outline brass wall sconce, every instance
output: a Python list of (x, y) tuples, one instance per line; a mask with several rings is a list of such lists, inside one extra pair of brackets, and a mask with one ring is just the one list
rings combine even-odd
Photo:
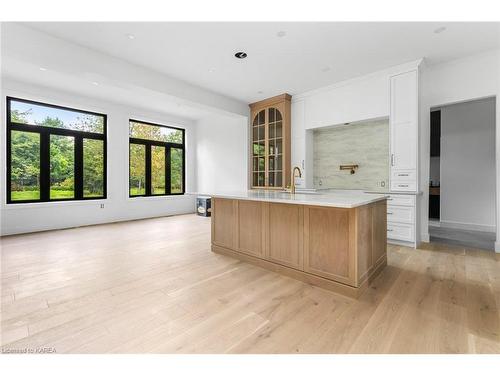
[(350, 172), (350, 174), (354, 174), (356, 169), (360, 168), (359, 167), (359, 165), (355, 164), (350, 164), (346, 165), (340, 165), (340, 170), (349, 170)]

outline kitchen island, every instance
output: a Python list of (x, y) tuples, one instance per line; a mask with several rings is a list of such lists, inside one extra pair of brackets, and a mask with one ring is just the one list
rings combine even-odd
[(327, 289), (352, 297), (357, 297), (369, 283), (385, 266), (387, 261), (386, 254), (387, 227), (386, 216), (386, 196), (356, 192), (345, 192), (322, 194), (292, 194), (285, 192), (252, 190), (244, 192), (209, 194), (212, 198), (212, 251), (237, 258)]

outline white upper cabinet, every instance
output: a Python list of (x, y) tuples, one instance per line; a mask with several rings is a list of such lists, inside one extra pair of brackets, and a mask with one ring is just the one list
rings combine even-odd
[(390, 116), (391, 150), (391, 189), (398, 191), (415, 191), (417, 187), (416, 175), (417, 163), (418, 131), (418, 74), (417, 69), (390, 77)]

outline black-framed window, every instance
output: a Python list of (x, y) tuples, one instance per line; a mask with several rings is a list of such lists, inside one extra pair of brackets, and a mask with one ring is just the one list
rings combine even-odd
[(102, 199), (106, 198), (106, 144), (107, 116), (103, 114), (11, 97), (6, 97), (7, 111), (7, 203), (19, 203)]
[(129, 197), (135, 197), (173, 195), (181, 195), (185, 193), (185, 129), (129, 119)]

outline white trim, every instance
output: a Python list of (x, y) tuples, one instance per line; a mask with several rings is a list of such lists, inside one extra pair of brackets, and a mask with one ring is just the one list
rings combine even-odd
[(428, 220), (428, 226), (431, 227), (441, 227), (441, 222), (436, 220)]
[(500, 242), (496, 241), (495, 244), (495, 251), (496, 253), (500, 253)]
[(430, 237), (429, 232), (422, 232), (421, 235), (421, 242), (424, 242), (429, 243), (430, 241)]
[(447, 228), (458, 229), (468, 230), (475, 231), (490, 232), (495, 233), (496, 227), (495, 225), (491, 225), (471, 223), (466, 223), (450, 221), (445, 221), (441, 220), (441, 227)]
[(389, 239), (386, 241), (390, 244), (402, 246), (406, 246), (408, 247), (415, 248), (417, 247), (416, 242), (412, 242), (397, 240), (393, 239)]

